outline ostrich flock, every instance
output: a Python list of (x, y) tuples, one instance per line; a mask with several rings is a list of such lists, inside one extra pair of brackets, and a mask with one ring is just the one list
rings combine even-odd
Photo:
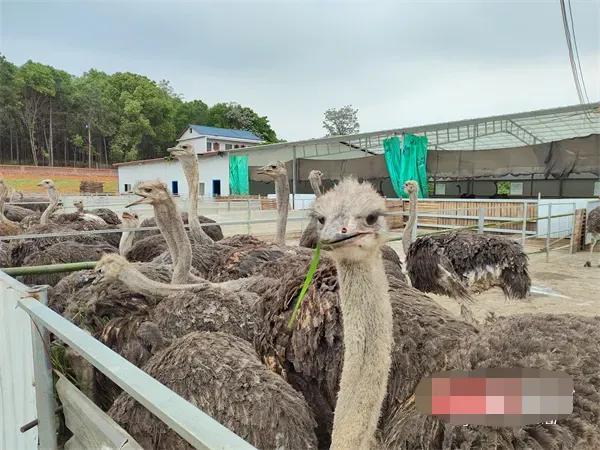
[[(405, 189), (411, 199), (410, 217), (404, 232), (405, 265), (387, 244), (385, 200), (367, 183), (348, 178), (322, 193), (320, 172), (312, 171), (310, 180), (317, 197), (299, 246), (285, 244), (289, 189), (285, 165), (277, 161), (260, 169), (275, 182), (278, 211), (276, 239), (271, 243), (246, 234), (224, 238), (219, 225), (198, 213), (199, 159), (188, 144), (169, 149), (182, 164), (191, 194), (187, 213), (180, 213), (164, 183), (145, 180), (134, 187), (138, 198), (120, 218), (108, 209), (86, 211), (81, 203), (72, 214), (57, 213), (61, 197), (50, 179), (39, 183), (48, 190), (49, 203), (43, 213), (5, 203), (10, 188), (0, 181), (0, 231), (3, 235), (55, 233), (50, 237), (1, 242), (0, 255), (2, 267), (97, 260), (96, 269), (69, 274), (29, 275), (25, 283), (51, 285), (48, 305), (259, 449), (575, 449), (600, 449), (600, 319), (569, 314), (530, 314), (492, 317), (480, 324), (468, 312), (476, 292), (499, 286), (510, 300), (527, 298), (531, 283), (525, 254), (519, 243), (493, 236), (454, 232), (412, 239), (417, 210), (416, 183), (407, 181)], [(418, 382), (434, 372), (453, 369), (467, 370), (494, 367), (533, 367), (567, 372), (574, 380), (573, 414), (554, 422), (520, 427), (453, 426), (416, 410), (414, 393)], [(82, 389), (146, 449), (191, 449), (183, 439), (73, 352), (67, 351), (70, 367)], [(324, 251), (293, 327), (288, 324), (317, 242)], [(426, 294), (445, 294), (461, 302), (462, 317), (454, 316)], [(141, 222), (133, 207), (151, 204), (155, 217)], [(59, 231), (114, 230), (106, 233), (56, 236)], [(141, 226), (158, 226), (159, 232), (134, 231)]]

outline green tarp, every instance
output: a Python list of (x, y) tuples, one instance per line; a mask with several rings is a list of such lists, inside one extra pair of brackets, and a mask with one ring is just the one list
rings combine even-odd
[(230, 155), (229, 158), (230, 191), (230, 195), (249, 195), (249, 180), (248, 157), (247, 155), (237, 156)]
[(417, 136), (409, 134), (405, 134), (402, 138), (395, 136), (385, 139), (383, 144), (384, 148), (384, 153), (387, 169), (394, 189), (399, 198), (407, 196), (403, 188), (404, 183), (409, 180), (415, 180), (419, 185), (419, 189), (418, 198), (424, 198), (428, 197), (428, 183), (426, 166), (428, 139), (424, 136)]

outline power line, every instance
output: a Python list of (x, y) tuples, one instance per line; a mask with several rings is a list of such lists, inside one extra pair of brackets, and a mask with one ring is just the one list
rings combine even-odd
[(565, 34), (569, 55), (570, 62), (572, 70), (574, 81), (577, 93), (580, 103), (585, 103), (581, 85), (580, 84), (577, 68), (575, 61), (573, 49), (567, 16), (565, 4), (564, 0), (560, 0), (561, 10)]
[(583, 88), (583, 92), (585, 96), (587, 103), (590, 103), (589, 97), (587, 91), (582, 70), (580, 60), (578, 49), (575, 32), (575, 28), (574, 24), (572, 11), (571, 0), (568, 0), (568, 4), (569, 12), (571, 27), (571, 32), (573, 40), (573, 44), (575, 49), (575, 54), (579, 71), (579, 73), (581, 80), (581, 85)]

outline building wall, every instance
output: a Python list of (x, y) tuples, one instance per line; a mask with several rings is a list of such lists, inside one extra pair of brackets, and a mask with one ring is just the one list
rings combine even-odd
[(204, 136), (200, 136), (194, 131), (189, 137), (185, 132), (184, 137), (177, 142), (186, 143), (192, 145), (194, 151), (198, 154), (206, 152), (206, 146), (207, 138)]
[[(163, 161), (149, 162), (132, 165), (118, 166), (119, 182), (119, 193), (125, 193), (125, 183), (134, 186), (137, 182), (157, 179), (167, 184), (169, 190), (172, 190), (172, 182), (177, 180), (178, 186), (178, 192), (180, 196), (187, 196), (189, 192), (187, 182), (180, 164), (178, 161)], [(214, 196), (213, 187), (213, 180), (220, 180), (222, 196), (229, 195), (229, 161), (227, 153), (215, 156), (199, 157), (199, 163), (200, 183), (204, 183), (204, 197), (210, 197)]]

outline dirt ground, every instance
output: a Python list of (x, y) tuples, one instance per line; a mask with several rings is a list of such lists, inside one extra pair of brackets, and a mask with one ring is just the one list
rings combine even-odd
[[(585, 262), (589, 259), (589, 252), (583, 251), (570, 255), (566, 249), (550, 252), (549, 262), (546, 262), (546, 255), (542, 253), (530, 254), (529, 268), (533, 286), (545, 290), (549, 289), (554, 293), (569, 297), (565, 298), (538, 294), (532, 294), (526, 301), (509, 301), (505, 299), (501, 290), (496, 288), (475, 296), (475, 301), (471, 307), (476, 319), (485, 319), (489, 311), (499, 315), (507, 315), (531, 313), (571, 313), (589, 316), (600, 315), (600, 252), (595, 251), (593, 261), (593, 267), (589, 268), (584, 267)], [(459, 306), (455, 301), (447, 297), (428, 294), (443, 306), (459, 315)], [(402, 256), (401, 243), (394, 241), (392, 247)], [(535, 251), (535, 248), (525, 248), (528, 253)]]

